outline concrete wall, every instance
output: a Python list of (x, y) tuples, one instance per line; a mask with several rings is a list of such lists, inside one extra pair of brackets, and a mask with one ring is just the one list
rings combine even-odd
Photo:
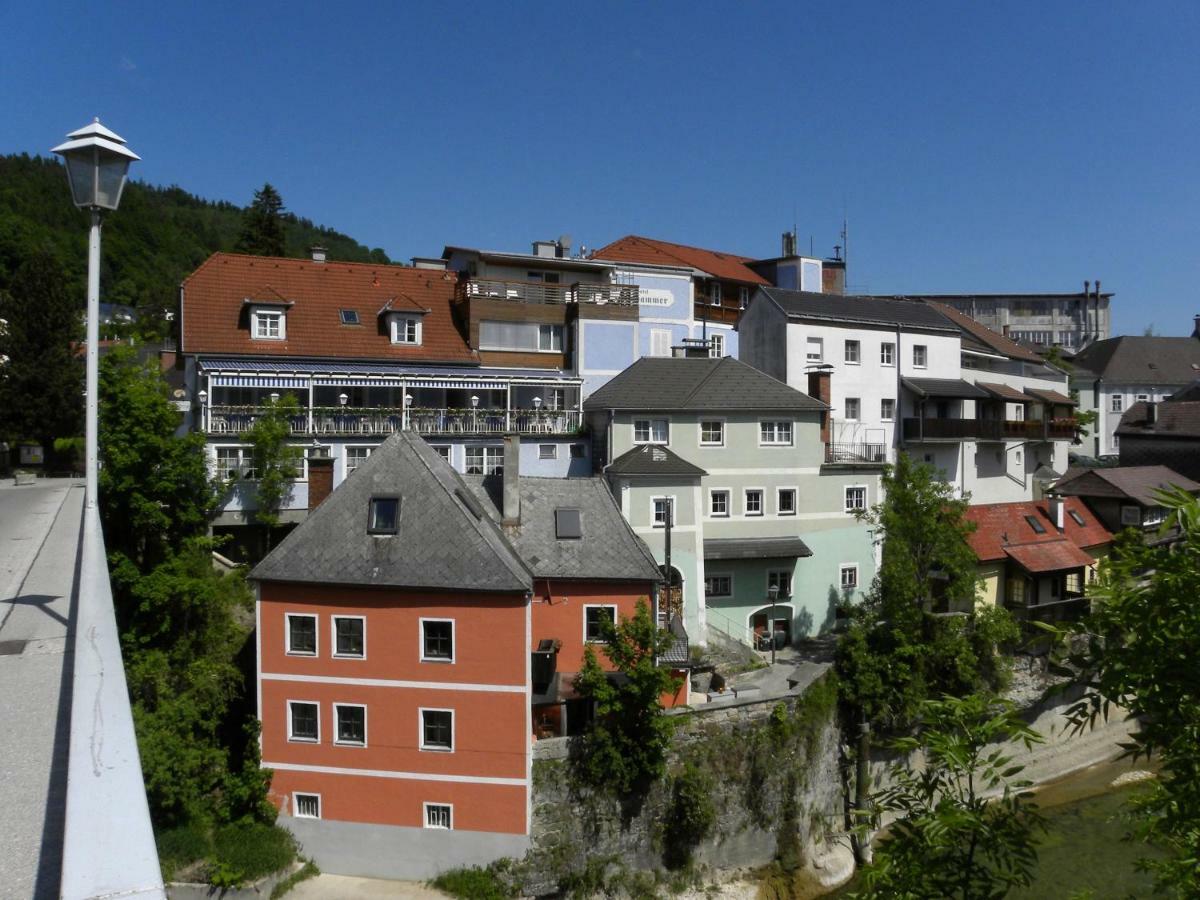
[[(787, 382), (787, 341), (779, 336), (786, 330), (786, 316), (778, 306), (760, 292), (752, 296), (749, 305), (742, 315), (738, 325), (739, 339), (739, 359), (778, 380)], [(807, 385), (792, 385), (807, 393)]]

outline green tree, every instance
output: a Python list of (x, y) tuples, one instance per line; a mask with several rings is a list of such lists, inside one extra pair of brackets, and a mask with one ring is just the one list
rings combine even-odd
[(100, 507), (109, 554), (128, 558), (140, 572), (146, 572), (165, 559), (187, 539), (204, 533), (219, 498), (208, 472), (203, 434), (176, 435), (182, 417), (169, 399), (169, 389), (153, 361), (140, 362), (132, 348), (116, 347), (102, 359), (100, 385)]
[(922, 722), (916, 735), (895, 740), (893, 748), (909, 759), (923, 752), (924, 764), (918, 768), (902, 762), (891, 769), (891, 786), (875, 797), (875, 812), (897, 817), (877, 849), (875, 860), (865, 871), (866, 889), (855, 895), (866, 900), (999, 900), (1015, 887), (1030, 885), (1036, 860), (1035, 835), (1044, 826), (1025, 780), (1015, 780), (1024, 769), (996, 745), (1006, 742), (1020, 742), (1028, 748), (1042, 739), (1024, 722), (1011, 704), (980, 694), (960, 699), (948, 697), (924, 703)]
[[(896, 465), (884, 473), (885, 501), (860, 516), (883, 543), (881, 565), (870, 591), (859, 606), (851, 608), (850, 625), (838, 642), (837, 667), (844, 707), (853, 723), (865, 719), (887, 730), (900, 731), (915, 719), (924, 700), (944, 694), (962, 697), (982, 689), (995, 691), (1003, 686), (1008, 670), (997, 648), (1018, 639), (1019, 631), (1009, 612), (997, 607), (976, 608), (978, 578), (976, 558), (967, 541), (973, 526), (965, 519), (966, 501), (954, 497), (949, 486), (936, 478), (930, 466), (915, 463), (905, 454), (900, 455)], [(937, 608), (960, 611), (962, 615), (938, 615)]]
[(268, 551), (271, 544), (271, 530), (279, 526), (281, 505), (291, 496), (293, 480), (298, 477), (302, 465), (301, 448), (288, 443), (292, 418), (300, 414), (300, 406), (295, 396), (289, 393), (276, 400), (268, 400), (244, 437), (250, 445), (255, 492), (254, 521), (263, 527)]
[(255, 192), (253, 201), (243, 214), (242, 227), (235, 249), (242, 253), (265, 256), (284, 256), (286, 245), (283, 201), (276, 189), (268, 182), (261, 189)]
[(605, 622), (602, 649), (620, 677), (613, 679), (601, 666), (591, 645), (585, 648), (583, 667), (573, 682), (577, 693), (596, 702), (596, 715), (585, 735), (577, 762), (584, 780), (599, 789), (610, 789), (623, 798), (639, 796), (663, 774), (672, 725), (662, 714), (661, 697), (677, 688), (677, 682), (670, 671), (657, 665), (657, 658), (671, 646), (673, 637), (654, 623), (646, 600), (639, 600), (633, 617), (622, 617), (618, 625)]
[(1172, 511), (1163, 527), (1181, 529), (1177, 545), (1147, 547), (1136, 533), (1126, 536), (1103, 569), (1090, 616), (1060, 632), (1069, 662), (1086, 688), (1086, 696), (1068, 711), (1078, 730), (1089, 726), (1108, 713), (1111, 704), (1124, 709), (1138, 721), (1139, 728), (1123, 746), (1126, 756), (1157, 755), (1160, 763), (1160, 778), (1133, 804), (1141, 838), (1169, 851), (1166, 858), (1144, 860), (1143, 868), (1154, 873), (1158, 888), (1180, 898), (1200, 897), (1200, 676), (1197, 671), (1200, 645), (1200, 501), (1179, 489), (1160, 494), (1160, 502)]
[(82, 357), (77, 354), (77, 343), (83, 338), (83, 296), (72, 296), (62, 270), (50, 253), (36, 249), (19, 265), (6, 292), (0, 292), (0, 319), (5, 323), (0, 335), (0, 401), (0, 438), (37, 440), (49, 453), (56, 439), (76, 437), (83, 432), (83, 406), (84, 370)]

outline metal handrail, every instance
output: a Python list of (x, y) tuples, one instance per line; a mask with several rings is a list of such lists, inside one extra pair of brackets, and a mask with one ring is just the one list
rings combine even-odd
[[(339, 407), (315, 407), (290, 416), (290, 433), (294, 435), (343, 436), (368, 435), (386, 436), (401, 430), (433, 435), (518, 433), (568, 435), (582, 431), (582, 415), (580, 410), (460, 408)], [(238, 435), (250, 430), (257, 418), (266, 411), (266, 407), (213, 405), (207, 411), (208, 434)]]

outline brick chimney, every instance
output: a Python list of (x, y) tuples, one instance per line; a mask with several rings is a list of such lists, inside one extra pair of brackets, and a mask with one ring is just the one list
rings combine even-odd
[[(827, 371), (813, 371), (808, 373), (808, 395), (828, 405), (831, 401), (831, 373)], [(830, 428), (829, 411), (827, 410), (821, 413), (821, 442), (828, 447), (830, 440)]]
[(326, 446), (315, 444), (310, 450), (308, 457), (309, 478), (308, 487), (309, 512), (315, 510), (329, 495), (333, 489), (333, 460)]
[(506, 526), (515, 526), (520, 524), (519, 456), (520, 448), (520, 437), (515, 434), (506, 434), (504, 438), (504, 450), (502, 484), (502, 524)]

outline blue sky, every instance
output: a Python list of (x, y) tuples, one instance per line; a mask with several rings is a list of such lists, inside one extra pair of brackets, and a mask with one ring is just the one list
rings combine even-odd
[(797, 222), (801, 248), (830, 254), (846, 213), (850, 227), (850, 285), (868, 292), (1078, 291), (1086, 277), (1115, 292), (1115, 332), (1187, 334), (1200, 307), (1200, 3), (576, 3), (404, 4), (92, 2), (11, 3), (0, 31), (0, 152), (42, 152), (97, 114), (143, 156), (137, 177), (244, 204), (265, 180), (277, 185), (289, 209), (401, 258), (438, 253), (448, 243), (519, 251), (533, 239), (568, 234), (592, 248), (629, 232), (759, 256), (777, 254), (781, 232)]

